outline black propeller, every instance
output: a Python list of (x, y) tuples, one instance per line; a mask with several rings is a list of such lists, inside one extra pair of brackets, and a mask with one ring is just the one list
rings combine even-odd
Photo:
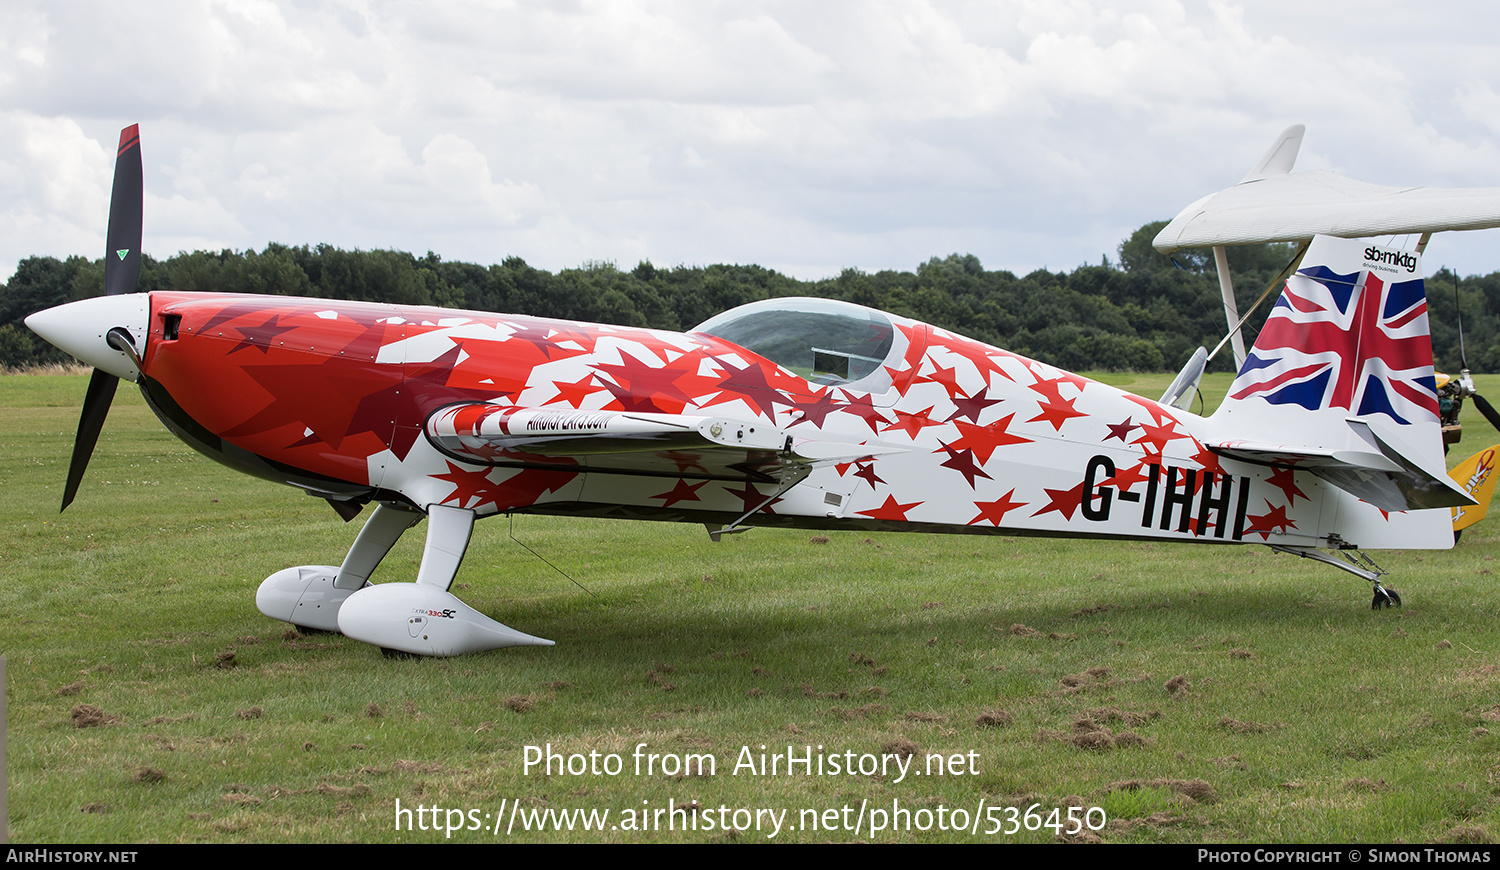
[[(132, 125), (121, 131), (112, 190), (105, 259), (105, 288), (107, 297), (135, 292), (141, 266), (141, 252), (143, 197), (143, 176), (138, 125)], [(95, 367), (83, 405), (61, 506), (62, 511), (74, 500), (117, 388), (119, 377)], [(131, 348), (125, 352), (136, 355), (133, 343), (125, 330), (111, 330), (108, 340), (112, 347), (123, 350), (122, 342)]]
[(1471, 398), (1475, 407), (1496, 430), (1500, 432), (1500, 415), (1489, 401), (1479, 394), (1474, 386), (1467, 360), (1462, 324), (1461, 304), (1458, 277), (1454, 272), (1455, 309), (1460, 345), (1460, 353), (1462, 369), (1455, 385), (1444, 388), (1453, 390), (1453, 395), (1459, 402), (1464, 398)]
[(143, 176), (138, 124), (122, 129), (113, 181), (105, 263), (105, 294), (111, 296), (134, 292), (141, 267), (141, 254), (143, 195)]
[(1500, 414), (1497, 414), (1496, 409), (1481, 395), (1476, 392), (1470, 394), (1475, 405), (1488, 422), (1498, 431), (1500, 431)]

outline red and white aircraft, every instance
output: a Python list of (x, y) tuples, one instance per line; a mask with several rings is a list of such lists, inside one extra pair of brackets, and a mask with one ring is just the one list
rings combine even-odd
[[(375, 507), (341, 566), (290, 567), (267, 578), (256, 597), (262, 613), (302, 626), (338, 631), (389, 650), (438, 656), (549, 642), (515, 631), (472, 609), (449, 592), (477, 519), (512, 512), (698, 522), (715, 538), (755, 526), (1043, 535), (1269, 545), (1339, 565), (1375, 583), (1376, 605), (1400, 602), (1369, 567), (1346, 566), (1324, 550), (1451, 547), (1449, 505), (1473, 503), (1445, 475), (1419, 255), (1346, 239), (1318, 237), (1286, 287), (1222, 407), (1207, 419), (912, 320), (841, 302), (816, 299), (769, 299), (722, 313), (685, 334), (488, 313), (234, 294), (132, 293), (139, 265), (141, 186), (139, 141), (133, 126), (122, 133), (111, 218), (106, 296), (60, 306), (27, 318), (30, 328), (95, 368), (81, 422), (63, 507), (77, 490), (118, 378), (135, 382), (162, 423), (195, 449), (231, 467), (326, 498), (347, 520), (370, 503)], [(427, 542), (416, 583), (369, 584), (368, 578), (402, 533), (426, 517)], [(1186, 370), (1174, 396), (1195, 385), (1197, 375)]]

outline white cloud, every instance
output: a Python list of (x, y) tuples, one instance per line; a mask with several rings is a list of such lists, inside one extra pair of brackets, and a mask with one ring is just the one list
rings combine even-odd
[[(1358, 4), (908, 0), (722, 4), (690, 2), (416, 3), (409, 0), (198, 0), (165, 8), (12, 0), (0, 49), (0, 274), (29, 254), (99, 254), (114, 137), (121, 125), (141, 120), (149, 201), (146, 249), (167, 256), (181, 244), (244, 248), (269, 242), (399, 248), (488, 263), (513, 254), (551, 270), (589, 261), (758, 262), (815, 278), (846, 267), (910, 269), (929, 256), (970, 250), (991, 268), (1068, 268), (1113, 252), (1123, 233), (1238, 179), (1283, 126), (1309, 124), (1300, 168), (1328, 167), (1381, 183), (1500, 186), (1494, 80), (1500, 62), (1485, 38), (1497, 14), (1482, 4), (1436, 7), (1417, 17), (1390, 1)], [(1467, 271), (1500, 268), (1472, 245)]]

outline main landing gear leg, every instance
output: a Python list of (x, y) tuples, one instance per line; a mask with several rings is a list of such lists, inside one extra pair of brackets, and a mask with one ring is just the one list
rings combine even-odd
[(476, 611), (448, 592), (468, 546), (475, 517), (474, 511), (436, 504), (428, 509), (428, 528), (422, 563), (415, 583), (392, 583), (365, 587), (350, 595), (338, 612), (338, 627), (346, 636), (379, 646), (384, 651), (424, 656), (448, 656), (512, 646), (551, 646), (554, 642), (516, 631)]
[(339, 569), (333, 585), (337, 588), (356, 591), (368, 585), (368, 578), (406, 530), (416, 525), (422, 518), (422, 513), (410, 508), (379, 504), (357, 537), (355, 542)]
[(257, 607), (264, 615), (291, 623), (303, 633), (339, 631), (338, 614), (343, 604), (352, 594), (366, 586), (370, 575), (404, 532), (422, 519), (422, 512), (409, 508), (379, 504), (362, 529), (341, 566), (313, 565), (288, 568), (271, 575), (260, 586), (257, 592)]

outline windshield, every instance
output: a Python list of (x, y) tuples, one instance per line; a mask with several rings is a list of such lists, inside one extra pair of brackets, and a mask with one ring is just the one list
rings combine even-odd
[(896, 332), (889, 318), (880, 312), (844, 302), (823, 299), (789, 298), (766, 300), (738, 307), (706, 321), (694, 330), (721, 338), (762, 356), (814, 383), (837, 385), (854, 383), (880, 371), (892, 351)]

